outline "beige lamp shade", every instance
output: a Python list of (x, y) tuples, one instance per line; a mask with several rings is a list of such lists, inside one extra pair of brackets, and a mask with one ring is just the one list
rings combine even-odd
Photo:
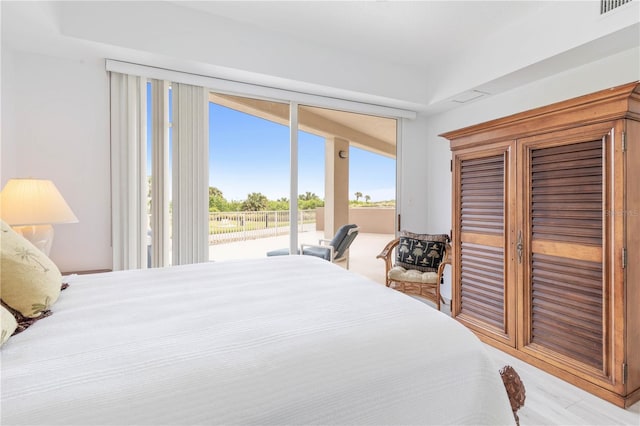
[(51, 180), (22, 178), (9, 180), (0, 194), (0, 217), (8, 224), (13, 226), (36, 225), (67, 223), (75, 223), (79, 221)]
[(77, 218), (51, 180), (24, 178), (26, 179), (10, 179), (0, 194), (0, 217), (16, 231), (42, 251), (48, 256), (51, 250), (54, 234), (52, 224), (71, 223), (79, 222)]

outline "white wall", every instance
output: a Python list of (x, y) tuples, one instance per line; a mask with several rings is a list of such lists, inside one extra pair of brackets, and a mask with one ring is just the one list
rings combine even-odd
[[(56, 237), (51, 255), (54, 261), (64, 270), (111, 268), (108, 91), (108, 81), (102, 60), (94, 59), (81, 60), (56, 58), (38, 54), (6, 50), (3, 46), (2, 57), (2, 169), (0, 173), (2, 186), (11, 177), (29, 176), (49, 178), (55, 182), (80, 220), (78, 224), (56, 225)], [(436, 135), (440, 133), (639, 79), (640, 51), (636, 48), (601, 60), (439, 115), (404, 121), (402, 151), (399, 167), (401, 176), (400, 207), (403, 228), (419, 232), (448, 232), (451, 227), (451, 178), (449, 168), (450, 155), (448, 142)]]
[[(403, 228), (416, 232), (447, 233), (451, 228), (451, 180), (450, 165), (451, 155), (448, 142), (438, 134), (491, 120), (623, 84), (640, 80), (640, 49), (635, 48), (530, 84), (435, 116), (421, 117), (412, 122), (405, 123), (403, 130), (405, 135), (402, 146), (401, 177), (403, 185), (400, 211), (403, 218)], [(449, 277), (446, 277), (447, 285), (443, 292), (448, 298), (450, 293)]]
[(108, 95), (108, 81), (102, 60), (80, 61), (57, 58), (2, 49), (3, 59), (10, 58), (2, 64), (3, 83), (2, 102), (2, 132), (2, 159), (1, 182), (3, 186), (10, 177), (32, 177), (52, 179), (78, 218), (79, 224), (54, 225), (55, 237), (50, 256), (62, 271), (111, 268), (109, 140)]
[[(599, 58), (606, 52), (611, 55), (638, 45), (640, 6), (632, 2), (604, 15), (599, 14), (600, 1), (577, 1), (538, 2), (543, 6), (519, 20), (511, 22), (466, 47), (464, 51), (458, 53), (455, 60), (439, 69), (438, 84), (434, 89), (434, 101), (476, 87), (495, 93), (495, 87), (513, 87), (508, 80), (514, 78), (518, 85), (534, 81), (536, 76), (547, 75), (565, 70), (573, 64), (586, 64)], [(521, 73), (529, 68), (526, 78)], [(496, 79), (504, 79), (496, 86)], [(544, 69), (547, 74), (538, 74)]]
[[(13, 55), (11, 51), (3, 52), (1, 56), (1, 84), (0, 88), (1, 98), (1, 118), (0, 122), (1, 138), (2, 143), (0, 153), (0, 176), (16, 176), (16, 169), (15, 159), (16, 144), (10, 142), (15, 140), (15, 110), (11, 104), (15, 94), (13, 82), (14, 67), (13, 60)], [(5, 180), (4, 177), (0, 183), (0, 187), (4, 187)]]
[[(390, 62), (376, 61), (352, 51), (339, 51), (296, 38), (283, 35), (276, 30), (258, 29), (250, 25), (188, 8), (178, 2), (57, 2), (60, 31), (64, 35), (127, 48), (129, 52), (119, 51), (115, 59), (257, 84), (313, 93), (320, 93), (336, 97), (347, 96), (351, 99), (375, 103), (376, 96), (384, 97), (388, 105), (393, 99), (415, 101), (424, 96), (426, 85), (420, 84), (421, 74), (418, 70)], [(397, 107), (409, 107), (404, 102), (398, 101)], [(166, 30), (170, 21), (171, 31)], [(144, 31), (139, 30), (144, 22)]]

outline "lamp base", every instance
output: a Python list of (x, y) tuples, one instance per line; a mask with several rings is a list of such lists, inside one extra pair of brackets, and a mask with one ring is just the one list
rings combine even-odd
[(52, 226), (48, 224), (44, 225), (36, 225), (16, 226), (12, 227), (16, 232), (20, 234), (29, 241), (46, 255), (49, 256), (54, 236), (54, 230)]

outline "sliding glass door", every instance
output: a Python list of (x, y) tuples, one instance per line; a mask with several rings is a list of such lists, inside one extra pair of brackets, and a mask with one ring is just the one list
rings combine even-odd
[[(266, 195), (269, 216), (253, 219), (255, 231), (258, 222), (264, 222), (264, 228), (289, 229), (289, 247), (295, 249), (302, 234), (308, 232), (311, 214), (298, 217), (298, 206), (311, 211), (313, 202), (325, 203), (321, 236), (331, 237), (339, 224), (354, 221), (344, 209), (345, 200), (359, 202), (376, 201), (375, 188), (370, 189), (363, 184), (350, 185), (351, 177), (344, 177), (344, 165), (351, 169), (355, 166), (356, 148), (393, 158), (396, 151), (396, 120), (379, 117), (416, 118), (413, 111), (260, 85), (111, 60), (106, 60), (106, 69), (110, 74), (112, 229), (114, 270), (206, 261), (211, 258), (210, 249), (214, 225), (232, 226), (230, 217), (211, 218), (212, 211), (223, 209), (224, 202), (247, 201), (249, 194), (258, 193), (250, 201), (264, 202), (260, 194)], [(283, 132), (282, 140), (261, 153), (261, 162), (249, 169), (262, 171), (259, 177), (249, 177), (245, 162), (236, 166), (238, 173), (235, 177), (225, 177), (209, 153), (210, 103), (233, 109), (222, 102), (239, 102), (240, 111), (280, 125)], [(249, 181), (259, 184), (277, 181), (277, 189), (244, 189), (247, 194), (233, 195), (218, 187), (235, 181)], [(285, 220), (281, 212), (286, 203), (294, 212)], [(232, 159), (243, 159), (248, 150), (238, 149)], [(375, 165), (368, 168), (372, 176), (377, 176), (381, 168)], [(147, 91), (149, 81), (156, 85), (150, 98)], [(244, 93), (252, 97), (229, 96), (221, 93)], [(331, 169), (339, 163), (343, 176)], [(316, 227), (320, 222), (319, 207), (315, 214)], [(320, 139), (324, 141), (324, 155), (320, 154)], [(280, 150), (288, 143), (289, 152)], [(280, 166), (280, 158), (289, 160)], [(147, 102), (153, 103), (151, 109), (147, 110)], [(251, 219), (244, 219), (246, 229)]]
[[(210, 216), (210, 260), (264, 256), (267, 252), (277, 250), (281, 253), (298, 249), (301, 244), (318, 244), (321, 239), (331, 239), (340, 226), (360, 221), (372, 232), (393, 233), (395, 213), (395, 149), (396, 120), (296, 104), (293, 115), (289, 105), (277, 102), (210, 93), (210, 162), (209, 196)], [(379, 208), (388, 209), (382, 215)], [(369, 207), (363, 211), (357, 207)]]
[[(211, 93), (209, 97), (209, 226), (210, 260), (264, 256), (267, 250), (288, 246), (289, 226), (290, 159), (289, 104)], [(271, 247), (266, 243), (258, 248), (243, 242), (267, 239), (273, 242)]]
[[(194, 159), (174, 165), (174, 145), (173, 91), (168, 81), (153, 80), (147, 84), (147, 143), (146, 152), (147, 186), (146, 199), (148, 223), (146, 238), (148, 267), (182, 263), (173, 259), (174, 241), (174, 187), (180, 192), (189, 191), (188, 187), (177, 186), (174, 181), (193, 174), (191, 160), (204, 168), (206, 191), (194, 193), (182, 205), (182, 214), (188, 213), (194, 196), (206, 199), (205, 249), (208, 260), (217, 260), (261, 257), (274, 250), (298, 250), (301, 244), (318, 244), (321, 239), (331, 239), (340, 226), (355, 222), (367, 232), (392, 234), (394, 230), (396, 120), (292, 103), (295, 113), (291, 114), (291, 104), (208, 92), (205, 148), (186, 150)], [(380, 214), (379, 208), (393, 209), (392, 214)], [(196, 122), (186, 121), (192, 127), (200, 125)], [(197, 155), (206, 152), (204, 161)]]

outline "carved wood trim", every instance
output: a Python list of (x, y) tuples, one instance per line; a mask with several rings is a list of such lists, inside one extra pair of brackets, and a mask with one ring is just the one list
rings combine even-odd
[(449, 139), (452, 150), (488, 143), (499, 140), (512, 139), (580, 126), (586, 122), (592, 123), (604, 121), (610, 121), (623, 118), (634, 118), (640, 121), (640, 86), (638, 81), (627, 84), (527, 111), (502, 118), (444, 133), (439, 136)]

